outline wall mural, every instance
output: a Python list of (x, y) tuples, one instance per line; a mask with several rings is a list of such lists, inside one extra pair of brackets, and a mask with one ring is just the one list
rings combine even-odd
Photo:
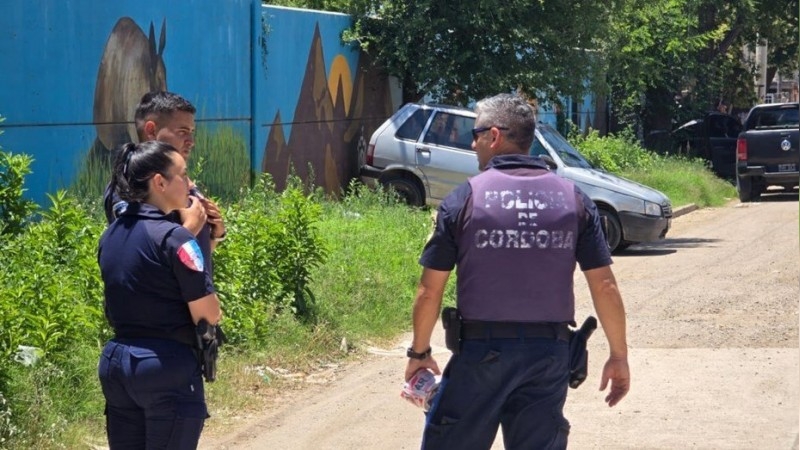
[(148, 92), (167, 90), (167, 74), (162, 55), (166, 44), (166, 19), (163, 20), (157, 46), (155, 35), (154, 24), (150, 22), (149, 37), (129, 16), (118, 19), (106, 43), (98, 71), (94, 97), (93, 120), (96, 126), (98, 140), (107, 151), (122, 143), (138, 141), (135, 127), (133, 123), (135, 109), (143, 95)]
[[(167, 38), (166, 19), (163, 19), (158, 40), (156, 40), (155, 26), (151, 21), (148, 35), (129, 17), (122, 17), (116, 23), (108, 37), (98, 69), (94, 95), (93, 118), (97, 135), (94, 145), (86, 156), (79, 173), (70, 188), (80, 196), (86, 198), (96, 198), (101, 195), (110, 177), (115, 151), (121, 144), (139, 141), (134, 121), (135, 110), (141, 98), (145, 93), (156, 90), (167, 90), (167, 71), (163, 56)], [(195, 181), (211, 195), (229, 200), (235, 197), (241, 188), (248, 185), (250, 176), (250, 162), (246, 132), (238, 131), (227, 125), (214, 126), (198, 123), (189, 171), (198, 175)], [(205, 161), (201, 172), (197, 162), (201, 160)]]
[(162, 20), (159, 37), (157, 41), (154, 23), (150, 21), (149, 36), (129, 17), (121, 17), (116, 22), (105, 44), (97, 73), (94, 95), (93, 112), (93, 121), (97, 135), (92, 146), (79, 166), (79, 170), (69, 189), (82, 198), (99, 198), (110, 178), (116, 148), (122, 144), (129, 142), (138, 142), (134, 121), (135, 109), (144, 94), (153, 90), (167, 90), (166, 67), (162, 56), (166, 45), (166, 19)]
[[(270, 173), (281, 189), (291, 171), (337, 195), (358, 172), (360, 157), (372, 132), (396, 109), (397, 93), (390, 90), (388, 76), (373, 68), (367, 55), (341, 41), (341, 33), (352, 21), (346, 15), (261, 5), (256, 0), (196, 0), (200, 14), (189, 17), (179, 3), (143, 0), (135, 6), (116, 1), (88, 16), (83, 12), (94, 5), (93, 0), (29, 0), (11, 3), (11, 14), (0, 14), (0, 53), (9, 57), (1, 61), (7, 89), (0, 90), (2, 148), (33, 156), (32, 174), (26, 179), (26, 195), (44, 207), (49, 205), (47, 195), (63, 188), (88, 201), (98, 201), (109, 179), (115, 147), (137, 139), (133, 118), (140, 96), (154, 89), (168, 89), (184, 96), (197, 107), (195, 147), (188, 167), (193, 178), (209, 195), (232, 201), (260, 170)], [(254, 36), (249, 30), (255, 14), (261, 15), (262, 26)], [(198, 45), (214, 57), (195, 57)]]
[(276, 114), (271, 125), (263, 155), (261, 170), (273, 176), (277, 188), (282, 189), (285, 185), (287, 175), (293, 171), (303, 180), (313, 179), (316, 185), (323, 187), (329, 193), (338, 194), (357, 173), (359, 152), (363, 152), (370, 135), (393, 111), (387, 75), (371, 67), (369, 59), (364, 53), (360, 55), (354, 83), (346, 58), (340, 55), (335, 57), (327, 75), (324, 62), (322, 41), (317, 23), (309, 51), (303, 80), (292, 121), (292, 131), (287, 143), (280, 110)]

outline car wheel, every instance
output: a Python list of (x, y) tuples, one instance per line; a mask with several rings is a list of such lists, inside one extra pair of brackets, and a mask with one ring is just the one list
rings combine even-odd
[(759, 186), (753, 182), (751, 178), (745, 177), (737, 176), (737, 185), (736, 185), (738, 196), (741, 202), (757, 201), (761, 194)]
[(400, 176), (385, 179), (382, 183), (385, 189), (393, 191), (403, 202), (411, 206), (419, 207), (424, 205), (424, 197), (417, 183), (410, 179)]
[(599, 209), (599, 212), (601, 219), (605, 220), (606, 226), (606, 238), (610, 252), (614, 252), (623, 249), (628, 246), (620, 245), (623, 242), (621, 225), (615, 213), (605, 209)]

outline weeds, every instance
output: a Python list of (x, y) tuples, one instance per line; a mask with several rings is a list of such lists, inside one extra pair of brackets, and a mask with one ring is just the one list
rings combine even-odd
[[(263, 397), (282, 385), (264, 369), (269, 366), (304, 371), (345, 357), (362, 342), (386, 342), (410, 327), (411, 306), (421, 269), (416, 261), (433, 227), (431, 210), (407, 208), (386, 192), (352, 183), (339, 201), (331, 201), (293, 177), (283, 192), (276, 192), (270, 175), (262, 175), (251, 188), (239, 183), (235, 201), (222, 203), (229, 236), (214, 253), (215, 283), (223, 304), (225, 329), (230, 341), (220, 358), (218, 382), (208, 386), (208, 399), (212, 412), (258, 408)], [(4, 262), (0, 265), (0, 448), (78, 448), (87, 446), (88, 438), (103, 443), (102, 397), (95, 369), (102, 344), (111, 334), (102, 311), (102, 285), (96, 261), (97, 242), (105, 226), (93, 202), (80, 203), (73, 194), (58, 192), (50, 197), (52, 207), (38, 213), (40, 220), (19, 222), (19, 233), (6, 235), (0, 244)], [(703, 206), (718, 204), (733, 192), (731, 186), (715, 177), (699, 162), (636, 155), (623, 138), (617, 149), (630, 155), (621, 174), (664, 191), (676, 205), (691, 201)], [(35, 347), (41, 359), (28, 367), (14, 360), (21, 345)], [(197, 154), (197, 172), (204, 180), (213, 168), (209, 163), (224, 156)], [(445, 292), (445, 304), (454, 304), (454, 276)], [(236, 162), (229, 173), (241, 173)], [(212, 194), (217, 189), (213, 183), (207, 185)]]
[(30, 155), (6, 153), (0, 147), (0, 236), (17, 234), (21, 232), (25, 224), (38, 207), (35, 203), (23, 197), (25, 190), (23, 186), (25, 176), (31, 173), (30, 167), (33, 161)]

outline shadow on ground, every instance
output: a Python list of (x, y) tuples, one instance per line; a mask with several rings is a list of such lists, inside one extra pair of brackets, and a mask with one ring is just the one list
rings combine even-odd
[(621, 252), (615, 253), (613, 257), (644, 256), (660, 256), (674, 253), (681, 249), (707, 247), (717, 247), (716, 243), (720, 242), (720, 239), (684, 238), (667, 238), (662, 240), (653, 242), (636, 244)]

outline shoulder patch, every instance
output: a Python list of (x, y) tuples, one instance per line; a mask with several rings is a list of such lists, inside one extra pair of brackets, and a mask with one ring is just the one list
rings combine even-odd
[(179, 259), (185, 266), (191, 270), (200, 272), (204, 270), (204, 262), (203, 255), (197, 241), (193, 239), (180, 246), (177, 253)]

